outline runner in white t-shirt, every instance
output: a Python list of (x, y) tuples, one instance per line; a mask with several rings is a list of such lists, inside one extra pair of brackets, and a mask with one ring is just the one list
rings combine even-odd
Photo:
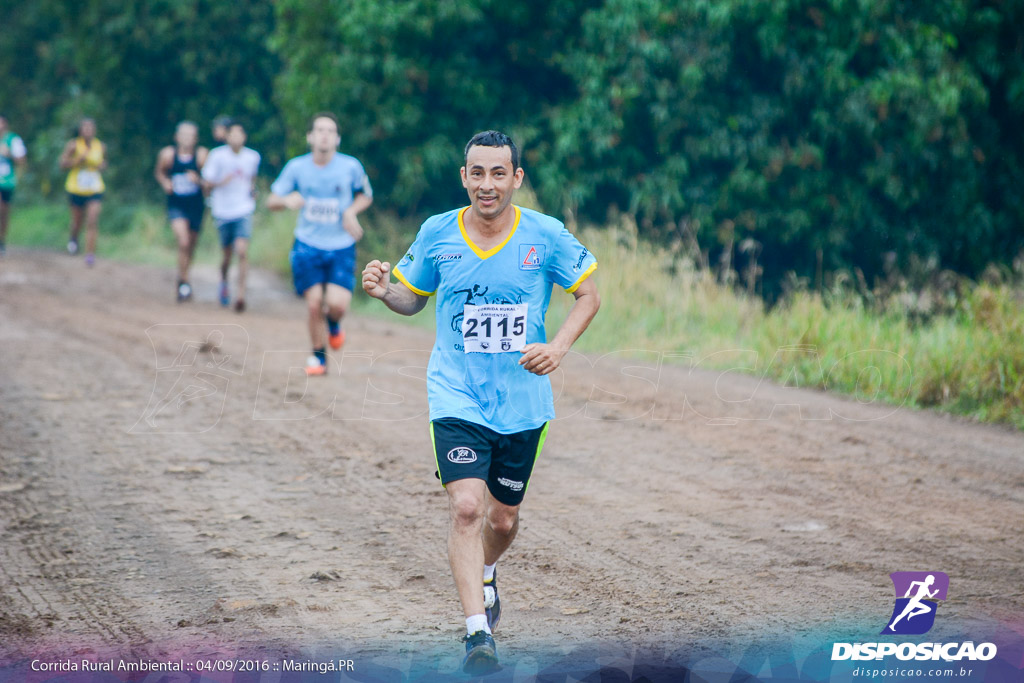
[(254, 182), (260, 163), (260, 154), (245, 146), (246, 132), (243, 125), (235, 120), (228, 125), (227, 144), (211, 150), (202, 170), (202, 177), (210, 193), (210, 208), (219, 233), (223, 251), (221, 270), (222, 278), (219, 295), (221, 304), (227, 307), (230, 303), (230, 294), (228, 284), (228, 273), (233, 253), (238, 254), (238, 270), (236, 295), (234, 307), (237, 312), (245, 311), (245, 290), (247, 270), (247, 249), (251, 238), (252, 218), (255, 207)]

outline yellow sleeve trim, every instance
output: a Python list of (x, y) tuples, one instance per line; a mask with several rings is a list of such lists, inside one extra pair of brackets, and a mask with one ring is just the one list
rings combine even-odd
[(401, 282), (412, 291), (417, 294), (423, 296), (432, 296), (437, 292), (428, 292), (420, 289), (412, 285), (400, 272), (396, 266), (392, 271), (399, 281)]
[(596, 269), (598, 265), (596, 261), (586, 269), (572, 286), (566, 289), (567, 294), (575, 292), (585, 279), (591, 275)]

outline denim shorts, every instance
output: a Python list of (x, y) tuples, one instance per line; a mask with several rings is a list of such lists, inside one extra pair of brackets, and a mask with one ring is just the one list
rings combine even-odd
[(236, 239), (251, 239), (252, 223), (252, 214), (238, 218), (229, 220), (215, 219), (222, 247), (227, 247), (232, 245)]

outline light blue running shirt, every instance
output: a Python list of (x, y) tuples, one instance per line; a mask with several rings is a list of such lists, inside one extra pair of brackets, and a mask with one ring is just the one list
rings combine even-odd
[(556, 219), (531, 210), (513, 206), (516, 214), (514, 227), (505, 242), (485, 252), (469, 241), (463, 222), (465, 208), (434, 216), (424, 222), (412, 246), (393, 271), (397, 279), (420, 295), (436, 295), (436, 338), (428, 366), (427, 379), (431, 421), (448, 416), (463, 419), (506, 434), (537, 428), (555, 416), (550, 378), (532, 374), (519, 365), (522, 345), (546, 341), (544, 321), (554, 283), (573, 293), (597, 267), (596, 258)]
[(342, 214), (352, 203), (356, 193), (361, 192), (372, 197), (372, 189), (362, 164), (356, 158), (336, 152), (326, 166), (319, 166), (314, 163), (311, 152), (289, 161), (271, 187), (271, 192), (283, 197), (297, 190), (305, 198), (305, 206), (300, 210), (294, 236), (302, 242), (317, 249), (331, 251), (347, 248), (356, 241), (342, 226)]

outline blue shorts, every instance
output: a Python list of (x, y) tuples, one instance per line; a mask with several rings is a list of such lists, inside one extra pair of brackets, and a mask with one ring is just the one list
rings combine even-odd
[(356, 244), (337, 250), (321, 250), (296, 240), (290, 254), (290, 260), (296, 294), (302, 296), (312, 286), (329, 283), (338, 285), (350, 291), (354, 291), (355, 279)]
[(232, 245), (236, 239), (244, 239), (248, 240), (251, 238), (252, 222), (252, 215), (248, 215), (240, 218), (228, 220), (215, 219), (222, 247), (226, 248)]
[(174, 202), (169, 201), (167, 211), (169, 221), (173, 221), (177, 219), (184, 219), (188, 222), (190, 231), (197, 233), (201, 231), (203, 215), (205, 210), (205, 205), (202, 201)]
[(169, 207), (167, 212), (169, 221), (173, 221), (177, 219), (185, 219), (188, 223), (189, 230), (197, 233), (201, 231), (202, 225), (203, 212), (200, 208), (199, 212), (186, 210), (179, 207)]

